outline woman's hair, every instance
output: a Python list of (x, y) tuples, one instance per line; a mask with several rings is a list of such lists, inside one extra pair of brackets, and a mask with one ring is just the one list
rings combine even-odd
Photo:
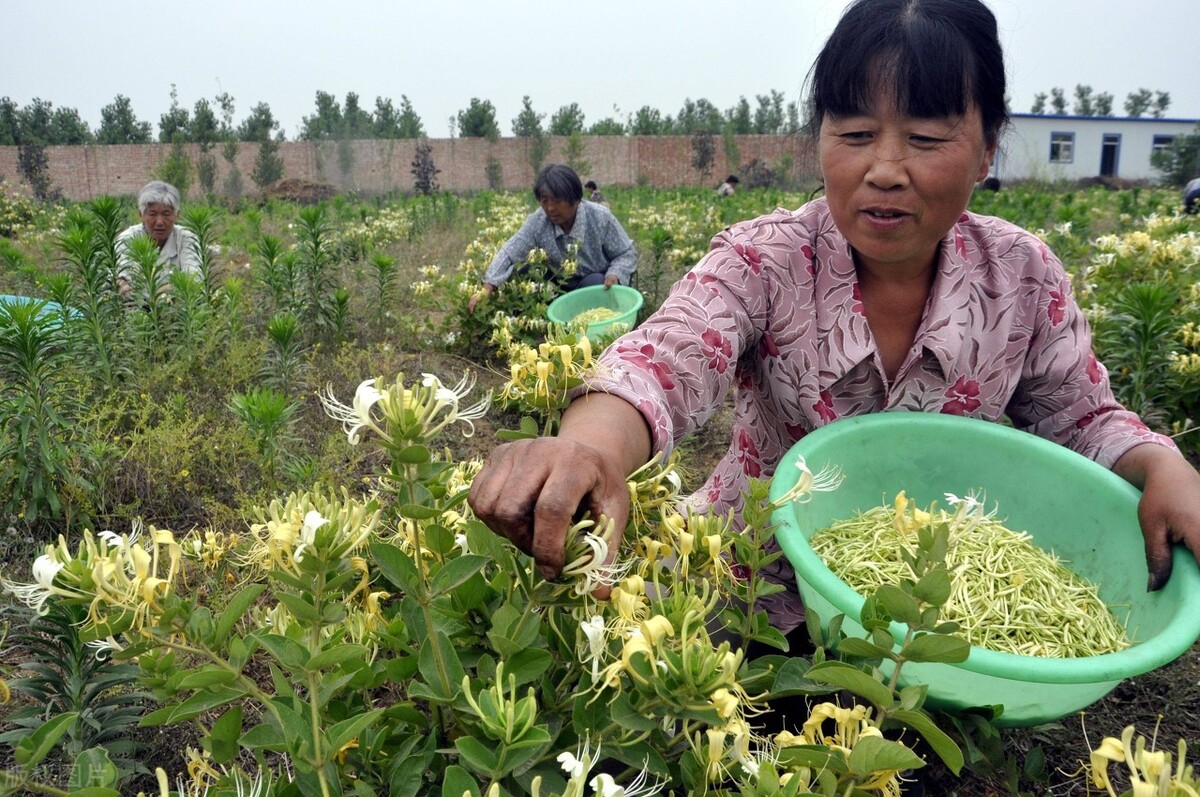
[(553, 198), (568, 201), (573, 204), (582, 201), (583, 187), (579, 177), (574, 170), (564, 164), (548, 164), (539, 172), (533, 187), (534, 197), (540, 201), (543, 195)]
[(169, 206), (178, 212), (180, 205), (180, 196), (178, 190), (173, 186), (162, 181), (153, 181), (143, 186), (138, 195), (138, 203), (139, 213), (144, 213), (149, 204), (161, 204)]
[(993, 145), (1009, 119), (1005, 102), (1006, 80), (1003, 56), (994, 15), (980, 0), (855, 0), (846, 10), (814, 64), (809, 76), (810, 121), (816, 133), (825, 115), (851, 115), (865, 111), (880, 94), (894, 98), (897, 109), (905, 115), (922, 118), (962, 115), (973, 101), (980, 110), (986, 142)]
[(595, 181), (590, 180), (583, 184), (585, 189), (592, 190), (597, 190), (598, 187)]
[(737, 184), (740, 182), (738, 177), (735, 175), (729, 175), (724, 182), (732, 184)]

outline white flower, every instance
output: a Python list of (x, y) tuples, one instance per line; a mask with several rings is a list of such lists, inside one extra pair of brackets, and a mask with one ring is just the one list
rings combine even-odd
[(607, 637), (604, 619), (601, 615), (595, 615), (580, 624), (580, 628), (586, 638), (587, 646), (587, 658), (591, 663), (592, 680), (598, 679), (600, 660), (607, 648)]
[(357, 389), (351, 407), (337, 401), (330, 386), (318, 396), (328, 415), (341, 423), (351, 445), (356, 445), (360, 442), (362, 430), (368, 427), (384, 437), (383, 431), (372, 414), (372, 408), (385, 396), (376, 386), (375, 378), (362, 381)]
[(455, 545), (459, 547), (463, 555), (466, 555), (470, 553), (469, 544), (466, 535), (463, 533), (456, 533), (454, 539)]
[(600, 750), (598, 746), (593, 757), (590, 750), (590, 738), (585, 737), (580, 748), (574, 753), (566, 750), (557, 756), (557, 760), (571, 781), (581, 781), (587, 776), (594, 761), (598, 759)]
[(653, 785), (646, 785), (648, 776), (647, 771), (644, 767), (629, 785), (624, 787), (618, 785), (610, 775), (601, 773), (589, 782), (595, 794), (601, 797), (634, 797), (657, 794), (665, 784), (656, 780)]
[(294, 560), (298, 562), (302, 561), (304, 549), (314, 544), (317, 530), (329, 522), (327, 518), (323, 517), (316, 509), (308, 511), (304, 518), (300, 534), (300, 543), (297, 547), (294, 554)]
[(827, 466), (818, 473), (814, 475), (808, 467), (806, 461), (803, 457), (798, 457), (795, 464), (800, 473), (794, 485), (775, 501), (776, 505), (782, 505), (792, 502), (806, 502), (810, 499), (813, 492), (831, 491), (837, 488), (843, 480), (843, 475), (840, 469), (835, 466)]

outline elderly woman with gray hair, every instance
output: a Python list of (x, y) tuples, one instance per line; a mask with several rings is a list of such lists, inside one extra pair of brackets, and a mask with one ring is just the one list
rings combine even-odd
[(119, 235), (116, 242), (119, 271), (118, 283), (123, 296), (133, 289), (128, 275), (134, 266), (129, 254), (129, 241), (138, 236), (145, 236), (153, 240), (159, 250), (158, 262), (167, 267), (167, 274), (176, 269), (192, 274), (198, 274), (200, 270), (199, 242), (191, 231), (176, 225), (180, 204), (180, 193), (173, 185), (160, 181), (153, 181), (146, 184), (138, 193), (138, 208), (142, 223), (127, 228)]

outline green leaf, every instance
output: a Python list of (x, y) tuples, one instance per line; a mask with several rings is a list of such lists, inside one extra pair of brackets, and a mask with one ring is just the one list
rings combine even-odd
[(478, 782), (462, 767), (455, 765), (450, 765), (443, 774), (442, 797), (464, 797), (467, 793), (473, 797), (480, 797), (480, 788)]
[(486, 556), (468, 554), (450, 560), (433, 577), (431, 588), (432, 597), (448, 593), (482, 570), (489, 560)]
[(823, 745), (799, 745), (782, 748), (778, 752), (778, 761), (780, 765), (790, 769), (805, 767), (818, 771), (828, 770), (838, 774), (847, 773), (847, 766), (845, 760), (841, 754)]
[(553, 658), (548, 650), (533, 648), (526, 648), (512, 656), (505, 659), (505, 673), (515, 677), (517, 685), (521, 685), (531, 682), (540, 677), (547, 671), (552, 663)]
[(214, 763), (221, 765), (229, 763), (237, 757), (240, 749), (239, 745), (242, 729), (242, 705), (235, 705), (230, 708), (213, 724), (205, 744), (211, 755)]
[(970, 645), (964, 640), (958, 637), (933, 634), (927, 634), (913, 638), (899, 653), (909, 661), (918, 662), (932, 662), (955, 663), (966, 661), (970, 653)]
[(500, 753), (499, 758), (501, 771), (512, 772), (521, 771), (537, 755), (548, 748), (553, 740), (549, 733), (543, 728), (535, 726), (528, 731), (517, 741), (511, 744), (500, 743)]
[(276, 593), (276, 597), (300, 623), (310, 625), (321, 623), (321, 617), (316, 608), (309, 601), (298, 595), (286, 592), (280, 591)]
[(292, 670), (302, 669), (307, 665), (309, 658), (309, 651), (297, 642), (287, 637), (278, 634), (258, 633), (256, 637), (264, 648), (281, 664), (285, 667)]
[(400, 516), (410, 519), (419, 520), (428, 520), (438, 517), (441, 513), (441, 509), (418, 504), (406, 504), (399, 506), (397, 510)]
[(267, 586), (261, 583), (248, 585), (233, 596), (222, 611), (215, 624), (214, 631), (214, 639), (219, 643), (228, 638), (235, 625), (264, 590)]
[(471, 769), (479, 774), (491, 777), (497, 771), (499, 764), (497, 757), (490, 747), (470, 736), (464, 736), (455, 740), (455, 745), (459, 752), (461, 761)]
[(920, 607), (918, 603), (913, 597), (897, 586), (886, 584), (876, 588), (875, 597), (880, 607), (893, 619), (899, 622), (911, 625), (919, 624), (921, 617)]
[(841, 654), (849, 656), (855, 656), (870, 659), (891, 659), (893, 655), (890, 648), (883, 648), (859, 637), (847, 637), (838, 644), (837, 651)]
[(888, 719), (910, 727), (921, 735), (939, 757), (955, 775), (959, 775), (964, 763), (964, 758), (962, 752), (952, 739), (939, 728), (928, 714), (923, 711), (901, 709), (889, 712)]
[(247, 693), (244, 689), (229, 687), (217, 687), (210, 691), (198, 692), (174, 708), (170, 713), (164, 724), (171, 724), (196, 717), (203, 713), (244, 697)]
[(79, 712), (70, 712), (54, 716), (31, 734), (20, 741), (14, 752), (14, 758), (21, 767), (30, 770), (42, 761), (64, 734), (72, 727), (79, 715)]
[(798, 657), (792, 657), (783, 662), (777, 672), (771, 691), (772, 697), (784, 697), (799, 694), (807, 694), (811, 692), (811, 681), (806, 677), (811, 665), (805, 659)]
[(376, 721), (383, 712), (383, 709), (376, 709), (365, 713), (357, 715), (337, 723), (328, 729), (327, 735), (329, 740), (329, 750), (334, 751), (340, 750), (345, 745), (360, 735), (362, 731)]
[(928, 690), (928, 685), (924, 684), (918, 684), (916, 685), (908, 686), (901, 689), (899, 695), (899, 708), (908, 710), (919, 709), (924, 703)]
[(888, 687), (870, 675), (848, 664), (837, 661), (828, 661), (813, 666), (808, 670), (807, 677), (812, 680), (848, 690), (878, 706), (885, 707), (892, 705), (892, 694)]
[(419, 594), (421, 586), (420, 577), (411, 559), (404, 552), (394, 545), (383, 543), (374, 543), (369, 546), (372, 560), (379, 570), (388, 581), (397, 586), (409, 594)]
[[(446, 635), (441, 632), (437, 632), (422, 644), (419, 655), (419, 670), (423, 680), (431, 687), (433, 699), (448, 702), (456, 698), (461, 691), (461, 686), (465, 673), (456, 650)], [(442, 669), (439, 667), (435, 649), (440, 656), (445, 672), (447, 683), (442, 684)]]
[(367, 660), (368, 656), (368, 649), (362, 645), (348, 644), (343, 644), (323, 651), (312, 657), (306, 665), (306, 669), (313, 672), (317, 672), (331, 668), (349, 659)]
[(431, 457), (428, 448), (422, 445), (412, 445), (401, 450), (394, 455), (397, 461), (404, 464), (417, 465), (428, 463)]
[(240, 744), (245, 747), (253, 749), (260, 748), (280, 752), (286, 750), (286, 742), (279, 728), (272, 724), (264, 723), (247, 730), (241, 737)]
[(180, 679), (177, 685), (177, 689), (201, 689), (211, 686), (229, 684), (236, 680), (238, 676), (236, 673), (220, 668), (216, 665), (207, 665), (197, 670), (185, 673)]
[(658, 723), (655, 719), (646, 716), (633, 707), (628, 696), (622, 692), (610, 705), (611, 721), (613, 725), (632, 731), (652, 731), (658, 727)]
[(914, 596), (928, 604), (940, 607), (949, 599), (952, 587), (950, 577), (944, 565), (939, 565), (930, 570), (922, 576), (913, 589)]
[(851, 771), (861, 776), (883, 770), (910, 770), (922, 767), (926, 764), (917, 754), (903, 744), (876, 736), (861, 736), (851, 750), (848, 762)]
[(120, 774), (110, 759), (107, 751), (101, 747), (95, 747), (83, 751), (76, 760), (68, 780), (68, 788), (73, 796), (90, 787), (98, 789), (102, 788), (117, 794), (109, 788), (117, 783)]
[(122, 797), (121, 793), (115, 789), (107, 787), (97, 786), (87, 787), (81, 789), (72, 789), (69, 793), (70, 797)]

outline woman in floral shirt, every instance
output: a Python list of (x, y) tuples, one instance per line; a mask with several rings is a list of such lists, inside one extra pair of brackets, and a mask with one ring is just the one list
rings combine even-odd
[[(714, 238), (710, 252), (674, 289), (657, 313), (605, 352), (587, 391), (570, 406), (558, 438), (524, 441), (499, 447), (473, 484), (470, 501), (480, 518), (534, 556), (544, 573), (555, 576), (562, 566), (564, 533), (579, 506), (623, 524), (629, 512), (625, 475), (705, 422), (734, 387), (735, 419), (729, 450), (692, 503), (700, 508), (737, 509), (748, 477), (769, 477), (787, 448), (809, 431), (845, 417), (883, 411), (942, 412), (1014, 423), (1104, 464), (1145, 492), (1139, 508), (1153, 589), (1169, 577), (1171, 542), (1186, 543), (1200, 558), (1200, 476), (1168, 439), (1154, 433), (1114, 400), (1104, 367), (1092, 355), (1090, 333), (1060, 262), (1038, 238), (1002, 220), (965, 212), (973, 187), (987, 176), (1006, 117), (1003, 61), (994, 16), (979, 0), (856, 0), (848, 9), (812, 68), (811, 101), (826, 195), (793, 212), (781, 211), (729, 228)], [(794, 590), (769, 607), (774, 623), (786, 633), (803, 615)], [(787, 584), (791, 575), (784, 563), (774, 577)]]

